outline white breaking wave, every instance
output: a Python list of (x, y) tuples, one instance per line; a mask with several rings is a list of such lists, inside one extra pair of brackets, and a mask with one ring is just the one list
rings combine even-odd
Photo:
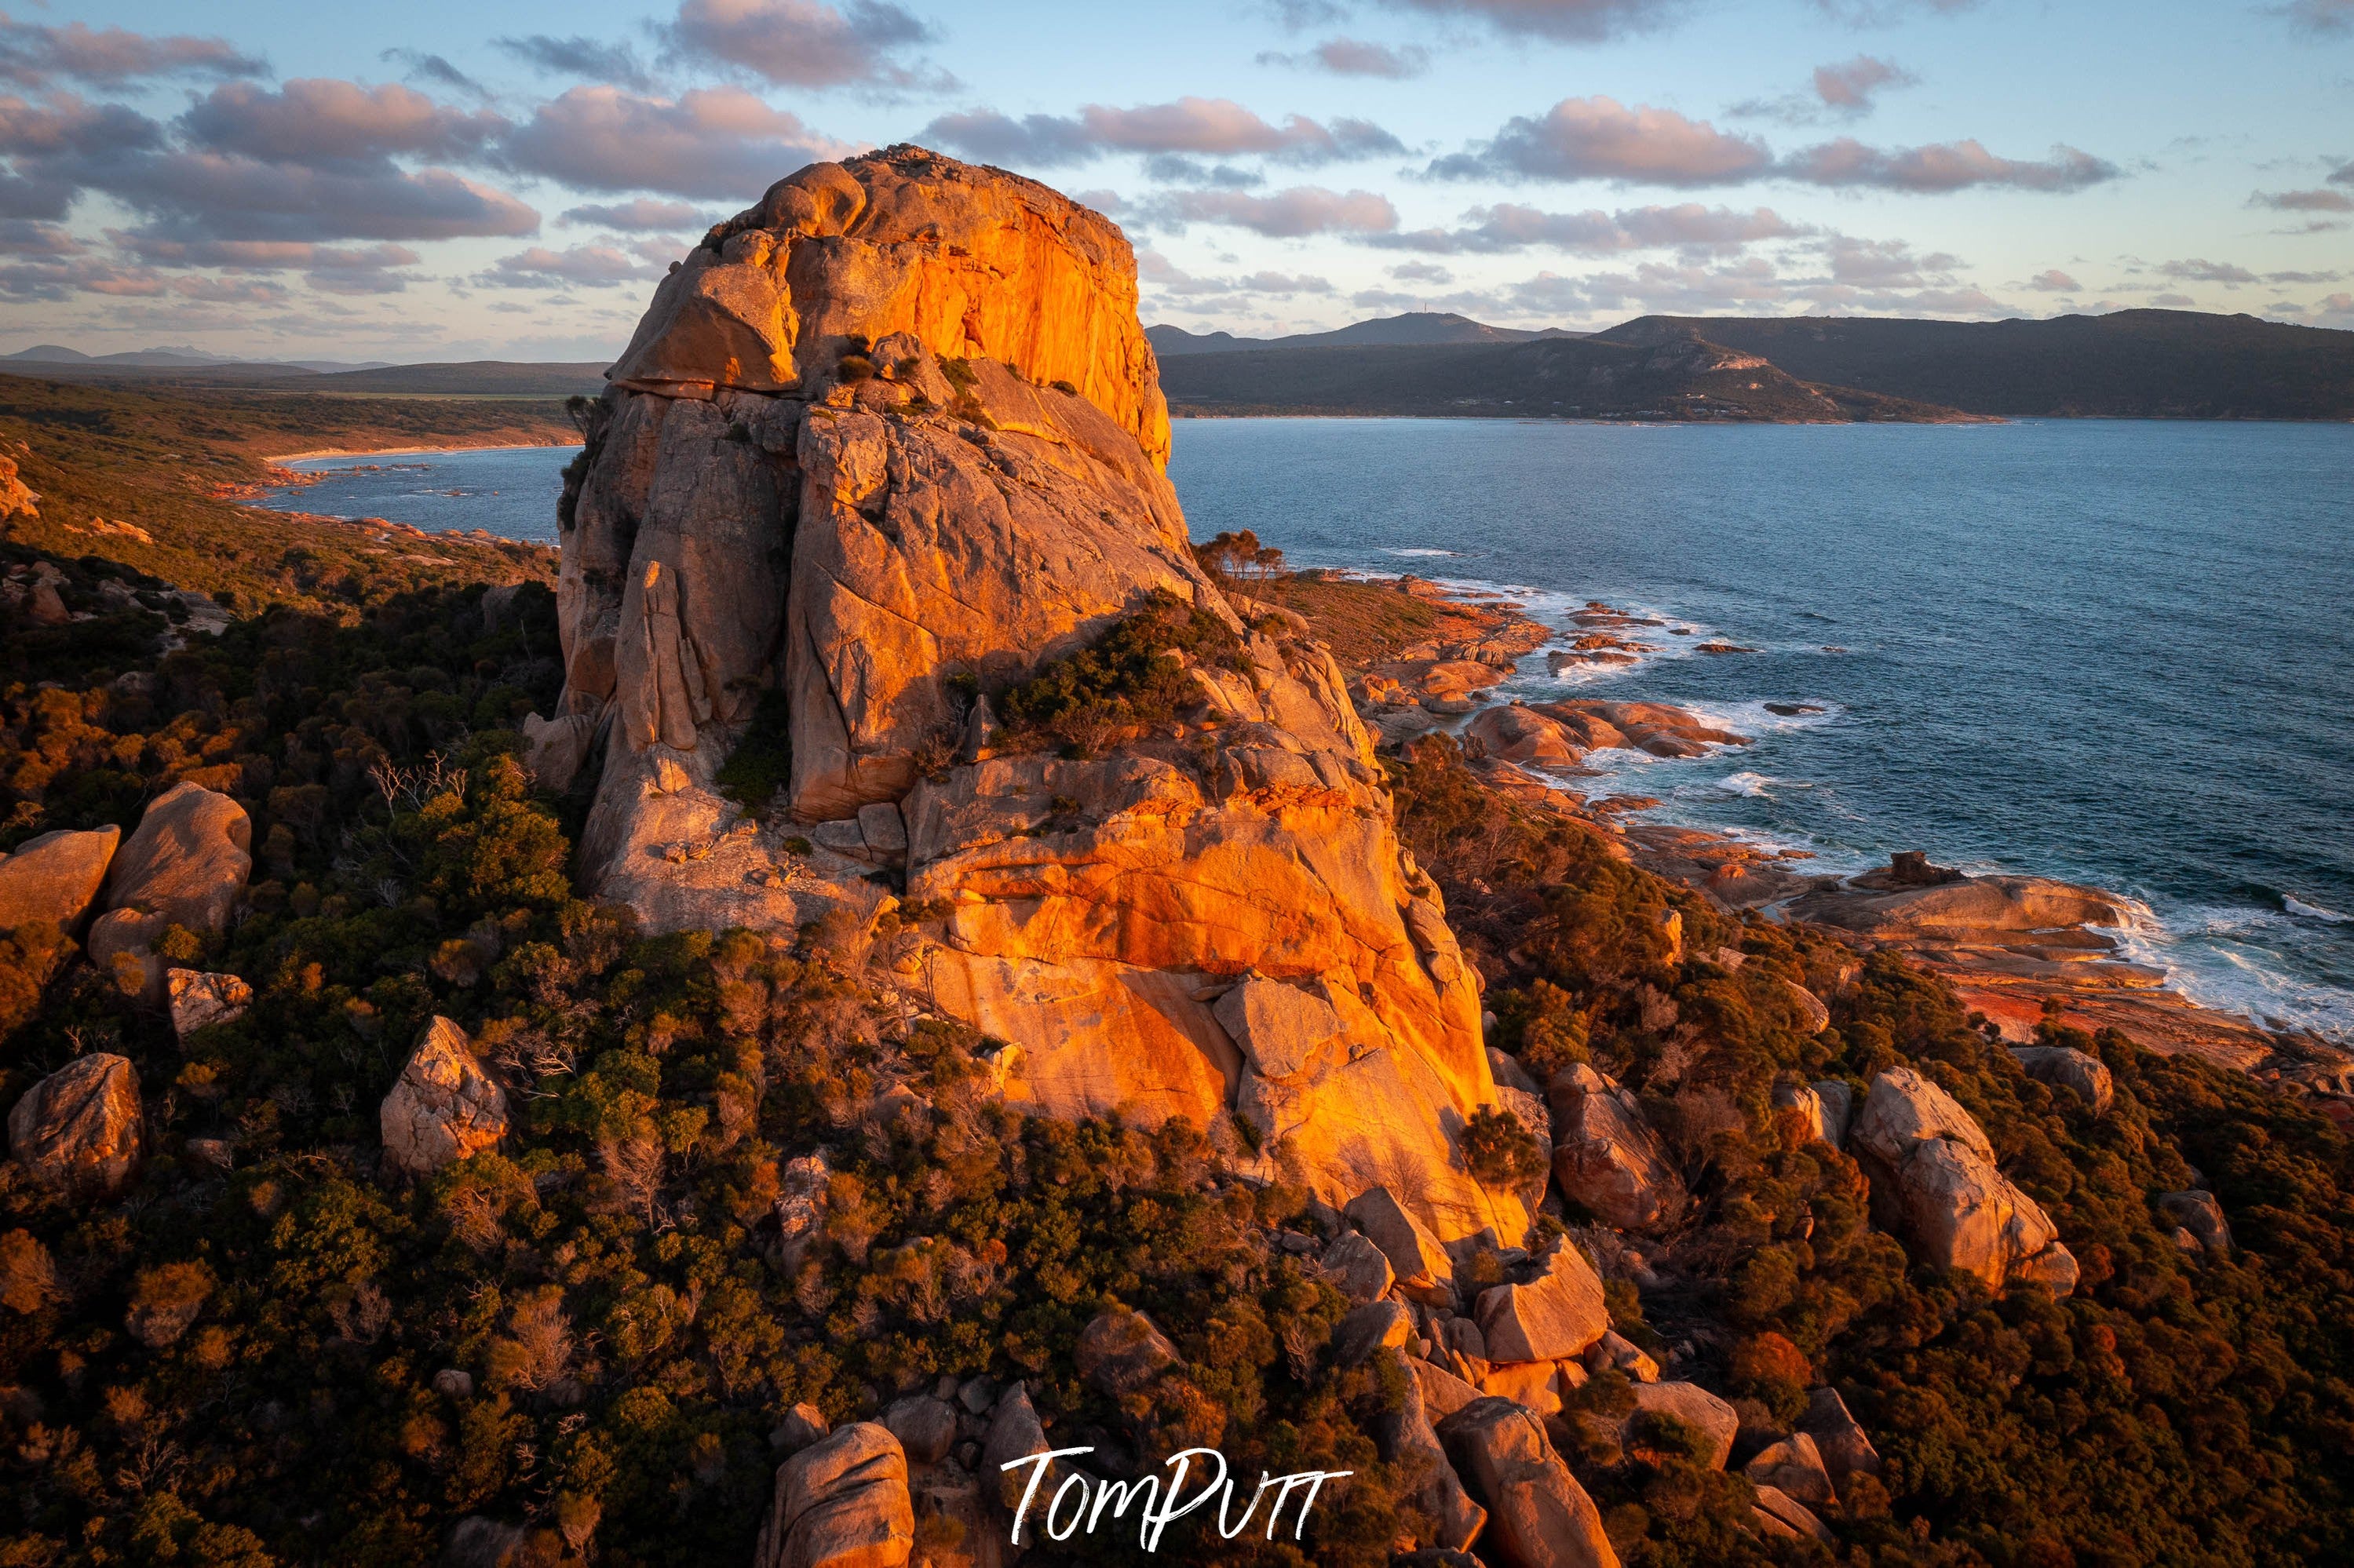
[(2354, 923), (2353, 917), (2303, 900), (2293, 895), (2283, 894), (2283, 903), (2286, 913), (2335, 924)]

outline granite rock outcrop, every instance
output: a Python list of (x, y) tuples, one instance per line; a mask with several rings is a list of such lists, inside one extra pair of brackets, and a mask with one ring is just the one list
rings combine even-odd
[[(793, 928), (838, 912), (865, 922), (896, 899), (919, 915), (913, 966), (935, 1007), (1011, 1045), (994, 1063), (1007, 1099), (1037, 1112), (1249, 1127), (1248, 1158), (1335, 1204), (1387, 1184), (1443, 1237), (1525, 1229), (1523, 1200), (1472, 1180), (1456, 1145), (1460, 1128), (1499, 1097), (1480, 1041), (1479, 991), (1435, 889), (1396, 842), (1388, 793), (1335, 660), (1279, 616), (1244, 618), (1195, 561), (1165, 465), (1169, 435), (1152, 355), (1137, 323), (1133, 256), (1116, 226), (1039, 185), (906, 146), (803, 169), (712, 233), (665, 281), (603, 396), (580, 413), (587, 442), (561, 499), (559, 608), (567, 682), (560, 712), (527, 726), (544, 779), (598, 769), (581, 859), (589, 886), (633, 906), (646, 928)], [(1183, 662), (1188, 696), (1173, 716), (1055, 748), (1012, 744), (991, 716), (1005, 694), (1153, 603), (1206, 618), (1232, 653)], [(720, 771), (748, 736), (789, 762), (771, 799), (735, 800)]]

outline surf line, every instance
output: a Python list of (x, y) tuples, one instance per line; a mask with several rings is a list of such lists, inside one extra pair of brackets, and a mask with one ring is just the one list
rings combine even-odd
[[(1223, 1538), (1233, 1541), (1246, 1528), (1269, 1487), (1278, 1490), (1267, 1518), (1266, 1537), (1273, 1541), (1280, 1514), (1296, 1489), (1305, 1489), (1295, 1520), (1293, 1539), (1299, 1541), (1321, 1485), (1354, 1473), (1310, 1470), (1276, 1477), (1264, 1473), (1240, 1520), (1227, 1522), (1234, 1489), (1226, 1459), (1218, 1449), (1194, 1446), (1172, 1455), (1163, 1465), (1174, 1469), (1163, 1492), (1161, 1478), (1152, 1474), (1133, 1481), (1095, 1480), (1075, 1471), (1056, 1488), (1041, 1518), (1047, 1538), (1061, 1543), (1083, 1530), (1091, 1536), (1108, 1513), (1116, 1524), (1137, 1503), (1140, 1544), (1146, 1553), (1155, 1552), (1167, 1525), (1218, 1499), (1217, 1526)], [(1094, 1453), (1092, 1446), (1041, 1452), (1001, 1464), (1002, 1473), (1033, 1466), (1013, 1520), (1010, 1542), (1019, 1548), (1024, 1520), (1054, 1461)], [(1195, 1460), (1214, 1461), (1217, 1472), (1189, 1499), (1182, 1492)], [(1065, 1500), (1076, 1489), (1068, 1521), (1059, 1523)]]

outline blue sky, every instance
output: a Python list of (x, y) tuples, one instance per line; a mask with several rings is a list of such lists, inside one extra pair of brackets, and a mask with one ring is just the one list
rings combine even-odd
[(1269, 0), (1162, 7), (807, 0), (360, 6), (249, 3), (17, 5), (0, 32), (0, 352), (47, 340), (97, 352), (168, 343), (258, 357), (601, 357), (617, 350), (663, 268), (698, 232), (810, 159), (906, 139), (1031, 174), (1111, 212), (1138, 246), (1147, 320), (1263, 335), (1429, 307), (1509, 324), (1596, 327), (1641, 313), (1880, 313), (1986, 318), (2165, 304), (2354, 329), (2354, 0), (2057, 5), (2009, 0)]

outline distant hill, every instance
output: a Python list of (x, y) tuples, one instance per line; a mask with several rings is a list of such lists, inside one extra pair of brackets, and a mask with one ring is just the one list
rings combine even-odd
[(1547, 336), (1581, 336), (1560, 329), (1526, 330), (1495, 327), (1456, 313), (1422, 312), (1364, 321), (1328, 332), (1288, 335), (1270, 339), (1243, 338), (1224, 331), (1199, 334), (1173, 325), (1157, 325), (1145, 329), (1158, 356), (1166, 357), (1274, 348), (1290, 349), (1318, 347), (1379, 346), (1516, 343)]
[(1558, 336), (1512, 343), (1258, 348), (1171, 356), (1161, 362), (1161, 386), (1176, 415), (1270, 414), (1625, 418), (1708, 421), (1829, 423), (1872, 420), (1950, 423), (1973, 418), (1946, 407), (1802, 382), (1759, 357), (1681, 335), (1656, 344), (1641, 345)]
[(562, 397), (577, 393), (593, 396), (603, 389), (607, 362), (525, 362), (482, 361), (397, 366), (324, 361), (296, 364), (170, 358), (171, 351), (140, 351), (134, 354), (93, 357), (46, 345), (0, 359), (0, 365), (12, 373), (80, 382), (184, 389), (205, 387), (346, 395), (528, 397)]
[(388, 362), (312, 360), (259, 362), (209, 354), (191, 346), (160, 347), (93, 355), (63, 345), (44, 344), (0, 356), (0, 364), (13, 363), (39, 367), (45, 373), (62, 370), (70, 375), (77, 366), (102, 371), (118, 368), (146, 369), (175, 369), (256, 365), (275, 370), (299, 369), (323, 373), (379, 368)]
[(1638, 346), (1693, 336), (1760, 355), (1797, 377), (1997, 415), (2225, 418), (2354, 419), (2354, 333), (2264, 322), (2252, 315), (2134, 309), (2106, 315), (1977, 323), (1843, 318), (1642, 317), (1597, 334), (1598, 341)]

